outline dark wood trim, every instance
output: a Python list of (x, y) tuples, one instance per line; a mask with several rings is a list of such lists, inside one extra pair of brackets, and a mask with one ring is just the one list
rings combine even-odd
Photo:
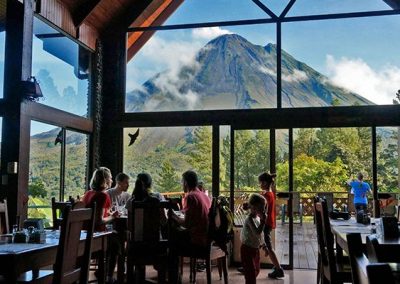
[(99, 166), (104, 166), (109, 168), (114, 175), (123, 170), (123, 128), (117, 122), (121, 120), (121, 117), (124, 112), (125, 104), (126, 66), (126, 35), (123, 31), (119, 33), (109, 34), (102, 36), (102, 63), (105, 69), (102, 77), (101, 102), (101, 123), (99, 135), (100, 158), (99, 162)]
[(276, 133), (275, 129), (270, 129), (270, 158), (269, 156), (270, 162), (270, 172), (272, 173), (276, 173), (276, 137)]
[(232, 125), (236, 128), (250, 129), (267, 128), (283, 129), (292, 128), (312, 128), (335, 127), (357, 127), (380, 126), (400, 126), (400, 105), (383, 105), (381, 106), (364, 106), (330, 107), (292, 108), (272, 109), (232, 110), (224, 110), (168, 112), (126, 113), (121, 117), (119, 123), (121, 127), (139, 127), (172, 126), (189, 126), (212, 125), (216, 124), (223, 125)]
[(325, 14), (315, 15), (297, 16), (272, 19), (272, 18), (253, 19), (247, 20), (225, 21), (205, 22), (193, 23), (181, 24), (158, 26), (153, 25), (148, 27), (131, 27), (127, 29), (127, 32), (136, 32), (164, 30), (171, 30), (188, 29), (210, 27), (238, 26), (248, 25), (267, 24), (281, 22), (283, 23), (288, 22), (300, 22), (316, 20), (325, 20), (338, 19), (355, 18), (368, 17), (383, 16), (396, 15), (400, 14), (400, 10), (384, 10), (380, 11), (376, 11), (358, 12), (347, 13)]
[(220, 126), (218, 125), (213, 125), (212, 130), (212, 196), (219, 196), (220, 192), (220, 174), (219, 176), (220, 168)]
[(235, 140), (235, 130), (231, 125), (230, 130), (230, 198), (230, 208), (233, 213), (234, 211), (234, 201), (235, 181), (235, 164), (234, 166), (235, 156), (234, 148)]
[(378, 187), (377, 166), (377, 138), (376, 127), (372, 127), (371, 131), (372, 141), (372, 146), (371, 144), (372, 152), (372, 165), (373, 185), (373, 204), (374, 216), (376, 217), (380, 217), (380, 211), (378, 197)]
[[(293, 249), (294, 243), (294, 239), (293, 232), (294, 234), (293, 221), (293, 204), (292, 200), (293, 198), (292, 194), (289, 195), (288, 205), (289, 227), (289, 265), (290, 269), (293, 269), (294, 263)], [(294, 166), (293, 159), (294, 155), (293, 150), (294, 146), (293, 135), (293, 130), (291, 127), (289, 130), (289, 151), (288, 155), (289, 163), (289, 174), (288, 178), (289, 186), (289, 192), (292, 193), (294, 190), (294, 184), (293, 180), (294, 174)]]
[(29, 119), (61, 127), (86, 133), (92, 133), (93, 129), (93, 121), (90, 119), (66, 112), (55, 108), (38, 103), (27, 101), (22, 102), (22, 111)]

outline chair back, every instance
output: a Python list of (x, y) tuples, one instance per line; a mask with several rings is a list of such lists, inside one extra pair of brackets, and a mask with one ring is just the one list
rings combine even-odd
[(52, 214), (53, 224), (52, 228), (56, 230), (57, 228), (58, 230), (61, 225), (61, 224), (63, 217), (63, 213), (65, 209), (67, 206), (72, 204), (71, 201), (64, 202), (60, 201), (56, 201), (55, 197), (52, 197), (51, 201), (52, 207)]
[(327, 192), (323, 193), (317, 193), (318, 197), (322, 198), (326, 201), (327, 205), (328, 211), (329, 212), (333, 211), (334, 207), (334, 199), (333, 192)]
[(316, 196), (314, 200), (314, 208), (316, 225), (318, 242), (318, 248), (321, 259), (321, 263), (325, 277), (329, 280), (333, 279), (337, 273), (336, 260), (334, 249), (334, 238), (329, 221), (327, 204), (325, 200)]
[(10, 232), (9, 225), (8, 210), (7, 205), (7, 201), (5, 198), (4, 201), (1, 203), (0, 201), (0, 234), (6, 234)]
[[(350, 263), (352, 272), (353, 282), (355, 284), (374, 284), (383, 283), (394, 284), (395, 282), (392, 271), (390, 267), (387, 263), (372, 263), (370, 258), (371, 258), (369, 253), (367, 258), (363, 252), (363, 248), (361, 236), (359, 233), (352, 233), (346, 235), (349, 251)], [(368, 241), (367, 237), (367, 245), (375, 245), (375, 240), (377, 243), (377, 240), (372, 238)]]
[(366, 270), (367, 265), (370, 265), (369, 261), (364, 254), (363, 251), (361, 236), (359, 233), (352, 233), (346, 235), (349, 251), (350, 262), (352, 274), (353, 282), (355, 284), (368, 284), (368, 278)]
[(368, 235), (366, 239), (366, 245), (368, 258), (371, 263), (385, 262), (396, 263), (400, 263), (400, 250), (397, 246), (383, 247), (379, 244), (378, 240), (375, 235)]
[[(96, 205), (92, 208), (84, 208), (72, 210), (72, 206), (70, 205), (64, 209), (61, 225), (60, 237), (54, 269), (53, 283), (65, 284), (78, 282), (81, 283), (87, 283), (89, 270), (91, 251), (91, 245), (93, 236)], [(81, 236), (85, 239), (83, 249), (81, 243)], [(86, 234), (82, 234), (83, 228), (87, 229)]]
[[(164, 239), (161, 233), (161, 228), (163, 216), (165, 214), (165, 210), (170, 210), (172, 205), (170, 201), (160, 201), (156, 198), (151, 198), (145, 201), (137, 201), (133, 200), (128, 213), (129, 247), (134, 248), (136, 251), (141, 250), (149, 252), (148, 250), (154, 248), (154, 249), (159, 248), (162, 243), (166, 246), (169, 240), (165, 238)], [(169, 222), (167, 222), (167, 234), (169, 234)]]

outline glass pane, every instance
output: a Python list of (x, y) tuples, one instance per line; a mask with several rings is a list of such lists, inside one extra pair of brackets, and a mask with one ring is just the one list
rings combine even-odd
[[(372, 187), (372, 173), (371, 128), (323, 128), (321, 129), (299, 129), (295, 131), (294, 142), (294, 191), (300, 192), (302, 196), (311, 198), (316, 194), (329, 198), (328, 205), (331, 210), (335, 208), (342, 210), (347, 207), (352, 213), (354, 210), (353, 199), (350, 193), (350, 187), (345, 182), (352, 178), (356, 178), (359, 172), (363, 173), (365, 181)], [(312, 205), (312, 200), (304, 206), (303, 211), (307, 213)], [(372, 202), (369, 202), (369, 208), (372, 209)], [(368, 198), (372, 198), (371, 194)]]
[[(234, 133), (234, 182), (235, 190), (234, 199), (235, 224), (237, 227), (235, 232), (236, 236), (235, 239), (239, 239), (240, 231), (247, 214), (247, 212), (243, 208), (243, 203), (247, 201), (251, 193), (260, 193), (261, 191), (258, 181), (258, 175), (270, 168), (270, 134), (269, 130), (236, 130)], [(240, 246), (235, 240), (234, 244), (234, 261), (240, 261), (239, 254)], [(264, 258), (264, 254), (261, 250), (262, 262), (269, 262), (269, 259)], [(273, 245), (275, 242), (275, 232), (272, 232), (272, 237)]]
[(396, 206), (398, 205), (398, 201), (400, 190), (400, 161), (399, 157), (400, 149), (400, 127), (380, 127), (376, 129), (377, 137), (377, 154), (378, 162), (377, 166), (378, 188), (378, 196), (380, 203), (381, 217), (382, 215), (391, 216), (397, 216)]
[(40, 103), (82, 116), (87, 116), (88, 110), (89, 75), (90, 57), (90, 53), (86, 50), (59, 32), (35, 17), (34, 21), (33, 34), (32, 74), (38, 79), (44, 98), (40, 100)]
[(88, 152), (88, 135), (86, 134), (76, 132), (68, 130), (66, 132), (66, 146), (65, 169), (65, 179), (64, 200), (68, 200), (69, 196), (75, 198), (83, 195), (87, 187), (87, 174)]
[(48, 226), (52, 223), (51, 210), (51, 198), (54, 197), (59, 201), (60, 189), (60, 171), (61, 149), (61, 144), (56, 139), (57, 135), (61, 129), (52, 125), (31, 121), (31, 128), (30, 150), (29, 171), (29, 186), (28, 190), (29, 196), (28, 213), (28, 217), (33, 218), (46, 218), (46, 226)]
[(391, 192), (400, 193), (399, 162), (400, 138), (400, 127), (380, 127), (376, 129), (377, 134), (377, 138), (378, 146), (377, 144), (378, 164), (378, 184), (379, 192)]
[(189, 1), (184, 1), (165, 23), (166, 24), (182, 24), (202, 22), (222, 21), (243, 20), (249, 19), (270, 18), (262, 10), (251, 1), (235, 0), (191, 0)]
[[(172, 31), (160, 31), (152, 37), (149, 41), (127, 64), (126, 101), (125, 108), (126, 112), (167, 111), (226, 109), (242, 109), (271, 108), (276, 107), (276, 58), (275, 25), (258, 25), (250, 27), (234, 27), (212, 28)], [(136, 37), (135, 33), (130, 33), (129, 38)], [(128, 38), (128, 56), (130, 54)]]
[(230, 196), (230, 165), (231, 157), (230, 150), (231, 152), (230, 139), (230, 126), (220, 126), (220, 191), (221, 195)]
[(6, 14), (6, 5), (7, 1), (1, 1), (0, 4), (0, 98), (3, 98), (4, 77), (4, 70), (5, 50), (5, 40), (6, 34), (5, 30)]
[(391, 104), (400, 84), (400, 60), (396, 46), (400, 46), (400, 24), (400, 16), (380, 17), (287, 23), (282, 26), (283, 35), (282, 46), (282, 106), (287, 107), (338, 106), (385, 104)]
[[(380, 0), (326, 0), (322, 1), (318, 0), (297, 0), (288, 14), (288, 16), (296, 16), (309, 15), (324, 14), (345, 13), (370, 11), (389, 10), (391, 9), (384, 1)], [(263, 0), (264, 2), (268, 2), (268, 0)]]
[(212, 153), (212, 128), (208, 126), (200, 127), (165, 127), (143, 128), (128, 128), (124, 129), (124, 154), (123, 158), (124, 168), (124, 172), (130, 176), (135, 180), (138, 173), (145, 172), (149, 173), (152, 177), (153, 181), (152, 189), (159, 192), (178, 195), (182, 195), (181, 174), (185, 171), (191, 169), (198, 173), (199, 179), (203, 181), (206, 189), (211, 193), (212, 175), (212, 169), (211, 165)]

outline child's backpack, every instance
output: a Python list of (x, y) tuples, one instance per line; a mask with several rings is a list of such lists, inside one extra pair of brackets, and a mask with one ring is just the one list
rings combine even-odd
[(232, 212), (229, 207), (229, 202), (227, 198), (223, 196), (213, 198), (211, 207), (209, 213), (209, 237), (223, 250), (227, 253), (227, 243), (233, 239), (233, 233), (234, 217)]

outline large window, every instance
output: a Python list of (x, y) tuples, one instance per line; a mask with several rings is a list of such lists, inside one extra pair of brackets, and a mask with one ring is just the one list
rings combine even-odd
[(384, 104), (391, 104), (400, 85), (400, 59), (397, 55), (396, 46), (399, 46), (400, 16), (390, 16), (386, 17), (360, 18), (319, 21), (297, 22), (282, 24), (282, 107), (342, 106)]
[(8, 1), (1, 1), (0, 4), (0, 98), (3, 98), (4, 78), (4, 69), (5, 49), (5, 38), (6, 32), (5, 32), (6, 12), (6, 2)]
[(40, 103), (72, 113), (87, 117), (88, 111), (89, 74), (90, 60), (89, 52), (58, 31), (52, 28), (40, 20), (36, 18), (34, 20), (34, 28), (32, 62), (32, 73), (39, 81), (44, 98), (40, 100)]
[[(127, 64), (126, 100), (125, 111), (130, 112), (198, 110), (276, 108), (276, 77), (277, 71), (275, 29), (275, 25), (259, 25), (255, 27), (237, 27), (207, 28), (177, 31), (165, 31), (156, 33), (143, 48)], [(134, 37), (135, 33), (131, 33), (128, 37)]]
[(135, 180), (138, 173), (145, 172), (149, 173), (153, 179), (153, 189), (161, 193), (172, 192), (182, 192), (181, 179), (181, 174), (185, 171), (191, 169), (195, 170), (199, 174), (199, 179), (203, 181), (206, 189), (211, 191), (212, 171), (211, 164), (212, 154), (212, 128), (208, 126), (191, 127), (135, 128), (126, 128), (124, 131), (124, 171)]
[(29, 206), (28, 213), (29, 217), (46, 218), (50, 224), (51, 214), (51, 199), (53, 196), (57, 200), (68, 200), (69, 196), (75, 197), (83, 195), (87, 186), (87, 135), (73, 131), (68, 130), (51, 125), (38, 122), (32, 120), (31, 125), (30, 156), (29, 165)]

